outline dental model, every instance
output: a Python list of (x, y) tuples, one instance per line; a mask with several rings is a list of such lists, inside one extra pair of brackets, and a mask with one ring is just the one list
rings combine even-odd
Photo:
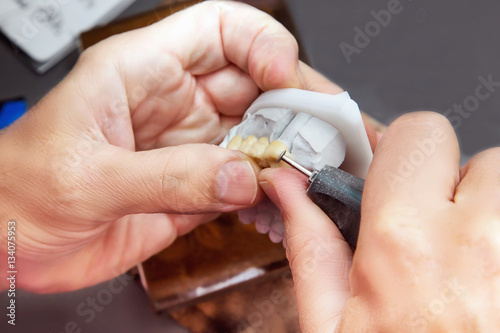
[[(285, 150), (298, 163), (311, 170), (318, 170), (327, 165), (338, 167), (360, 178), (365, 178), (373, 156), (358, 106), (349, 96), (347, 92), (336, 95), (331, 95), (295, 89), (282, 89), (264, 92), (247, 110), (241, 123), (231, 129), (221, 145), (229, 149), (240, 150), (256, 160), (261, 167), (276, 167), (278, 156)], [(284, 226), (279, 210), (267, 199), (255, 207), (238, 211), (240, 221), (246, 224), (254, 222), (259, 233), (268, 233), (273, 243), (282, 241), (284, 233)]]
[(278, 165), (277, 160), (280, 153), (288, 150), (287, 146), (283, 142), (276, 140), (270, 143), (268, 137), (262, 137), (259, 139), (253, 135), (248, 136), (244, 141), (241, 135), (236, 135), (229, 143), (226, 148), (234, 150), (239, 150), (251, 157), (255, 159), (261, 168), (273, 167)]

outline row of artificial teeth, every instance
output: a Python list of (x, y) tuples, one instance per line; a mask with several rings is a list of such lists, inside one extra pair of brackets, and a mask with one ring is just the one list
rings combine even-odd
[(256, 160), (260, 167), (264, 168), (269, 167), (283, 166), (287, 164), (283, 162), (278, 163), (277, 161), (280, 155), (284, 151), (289, 151), (285, 144), (278, 140), (274, 140), (271, 144), (266, 136), (259, 139), (255, 135), (250, 135), (245, 139), (240, 135), (236, 135), (227, 145), (227, 149), (237, 150), (241, 151)]

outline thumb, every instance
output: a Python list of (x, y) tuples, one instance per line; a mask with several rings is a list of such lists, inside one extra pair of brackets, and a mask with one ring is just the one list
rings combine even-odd
[(105, 147), (105, 153), (98, 155), (94, 175), (92, 194), (98, 200), (101, 207), (106, 207), (113, 217), (139, 213), (202, 213), (223, 212), (246, 208), (259, 201), (263, 195), (257, 181), (259, 167), (243, 153), (205, 144), (190, 144), (147, 151), (135, 152), (112, 146)]
[(285, 235), (287, 247), (287, 253), (294, 282), (299, 312), (301, 331), (308, 332), (333, 332), (339, 320), (346, 301), (350, 297), (349, 274), (352, 258), (352, 252), (349, 246), (344, 240), (333, 222), (306, 195), (307, 183), (305, 177), (295, 170), (284, 168), (279, 169), (264, 169), (260, 175), (261, 185), (272, 201), (281, 209), (285, 225)]

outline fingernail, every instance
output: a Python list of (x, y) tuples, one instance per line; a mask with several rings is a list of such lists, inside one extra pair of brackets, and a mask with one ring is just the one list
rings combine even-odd
[(239, 205), (250, 205), (255, 201), (258, 189), (257, 180), (257, 176), (250, 162), (246, 161), (233, 161), (227, 163), (222, 167), (217, 176), (218, 198), (220, 202), (228, 204)]
[(281, 212), (283, 210), (278, 196), (275, 189), (273, 187), (268, 181), (263, 181), (259, 182), (259, 184), (262, 189), (263, 189), (267, 196), (278, 208)]

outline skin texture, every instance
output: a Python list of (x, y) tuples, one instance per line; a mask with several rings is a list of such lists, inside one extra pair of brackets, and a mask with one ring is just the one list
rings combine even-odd
[[(176, 237), (215, 217), (220, 213), (253, 206), (263, 198), (263, 192), (258, 185), (258, 166), (244, 154), (207, 144), (219, 143), (231, 127), (241, 121), (241, 116), (261, 91), (278, 88), (301, 88), (332, 93), (341, 92), (339, 88), (299, 61), (296, 41), (286, 29), (266, 14), (240, 3), (209, 1), (176, 14), (154, 25), (110, 38), (84, 52), (72, 72), (24, 117), (0, 133), (0, 234), (7, 235), (7, 221), (16, 220), (17, 287), (43, 293), (72, 290), (92, 285), (116, 276), (171, 244)], [(0, 262), (7, 262), (5, 237), (0, 237)], [(5, 269), (0, 272), (0, 283), (6, 288)]]
[(323, 212), (308, 199), (305, 193), (307, 186), (305, 177), (294, 170), (267, 169), (260, 173), (261, 184), (270, 198), (281, 208), (284, 219), (288, 256), (293, 274), (303, 332), (496, 332), (500, 329), (500, 205), (500, 173), (497, 168), (500, 161), (500, 148), (489, 149), (477, 155), (461, 170), (459, 163), (459, 148), (453, 128), (445, 118), (435, 113), (421, 112), (402, 116), (389, 127), (376, 148), (373, 161), (366, 180), (362, 203), (362, 216), (358, 246), (354, 255), (334, 225)]

